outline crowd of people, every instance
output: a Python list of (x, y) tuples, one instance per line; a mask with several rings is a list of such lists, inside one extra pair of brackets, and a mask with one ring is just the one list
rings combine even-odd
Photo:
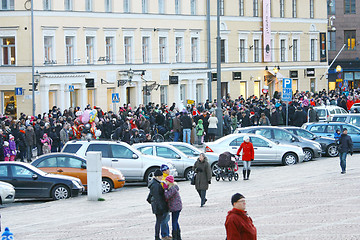
[[(48, 112), (34, 116), (28, 116), (22, 113), (18, 119), (14, 119), (10, 116), (0, 115), (0, 160), (13, 160), (17, 158), (23, 161), (30, 161), (33, 156), (51, 152), (59, 152), (67, 141), (77, 139), (85, 140), (94, 138), (98, 139), (119, 140), (131, 144), (141, 142), (152, 141), (152, 136), (159, 134), (165, 136), (165, 141), (181, 141), (199, 145), (209, 141), (214, 141), (218, 131), (218, 119), (215, 114), (218, 105), (216, 101), (212, 102), (208, 101), (185, 107), (181, 109), (174, 103), (170, 106), (163, 104), (150, 103), (146, 105), (142, 104), (134, 108), (129, 104), (125, 104), (116, 112), (111, 111), (105, 112), (99, 107), (88, 105), (85, 110), (78, 107), (62, 110), (55, 106)], [(223, 135), (231, 134), (236, 128), (260, 125), (268, 125), (277, 126), (286, 124), (286, 112), (288, 108), (288, 125), (300, 126), (307, 121), (312, 122), (318, 121), (318, 117), (313, 107), (323, 105), (337, 105), (349, 110), (354, 103), (360, 102), (360, 88), (343, 93), (333, 91), (327, 92), (323, 90), (317, 93), (295, 91), (292, 100), (287, 107), (280, 97), (271, 98), (265, 94), (259, 97), (253, 96), (246, 99), (241, 96), (235, 99), (231, 98), (229, 94), (222, 98), (221, 107), (223, 114)], [(79, 125), (79, 117), (83, 111), (95, 112), (93, 122)]]

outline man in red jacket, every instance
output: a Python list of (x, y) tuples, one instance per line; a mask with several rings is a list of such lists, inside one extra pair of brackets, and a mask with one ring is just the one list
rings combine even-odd
[(233, 208), (228, 214), (226, 218), (225, 226), (227, 235), (227, 240), (257, 240), (257, 232), (256, 228), (253, 224), (252, 219), (248, 216), (246, 210), (245, 212), (246, 206), (245, 198), (241, 193), (237, 193), (232, 196), (231, 201)]

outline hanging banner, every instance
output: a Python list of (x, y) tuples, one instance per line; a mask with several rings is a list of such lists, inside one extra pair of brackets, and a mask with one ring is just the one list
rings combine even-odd
[(327, 62), (326, 45), (326, 33), (320, 33), (320, 62)]
[(263, 0), (263, 48), (264, 62), (271, 62), (271, 25), (270, 20), (271, 22), (270, 15), (271, 17), (270, 10), (271, 12), (270, 4), (270, 0)]

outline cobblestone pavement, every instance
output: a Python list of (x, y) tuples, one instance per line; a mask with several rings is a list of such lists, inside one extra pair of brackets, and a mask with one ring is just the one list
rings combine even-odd
[[(247, 199), (247, 210), (258, 230), (258, 239), (301, 240), (311, 239), (320, 240), (330, 240), (334, 239), (345, 240), (360, 239), (360, 153), (348, 158), (348, 167), (346, 175), (340, 174), (339, 158), (321, 158), (317, 160), (292, 166), (276, 166), (254, 167), (249, 181), (240, 180), (236, 182), (222, 181), (217, 182), (213, 178), (207, 197), (208, 201), (205, 207), (199, 208), (200, 200), (194, 188), (187, 182), (183, 181), (179, 182), (184, 207), (180, 216), (180, 223), (183, 239), (194, 239), (221, 240), (225, 239), (225, 232), (224, 223), (227, 211), (231, 209), (230, 198), (233, 193), (239, 192), (245, 195)], [(145, 201), (149, 190), (143, 185), (132, 185), (103, 196), (107, 200), (103, 202), (89, 202), (85, 196), (59, 201), (23, 201), (10, 204), (0, 209), (2, 217), (2, 228), (9, 226), (11, 231), (15, 233), (15, 239), (20, 240), (106, 239), (136, 239), (143, 240), (153, 239), (155, 218), (151, 211), (150, 205)]]

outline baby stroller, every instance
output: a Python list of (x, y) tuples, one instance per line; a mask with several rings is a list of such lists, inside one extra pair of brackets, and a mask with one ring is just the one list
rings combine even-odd
[(219, 181), (221, 177), (224, 181), (226, 177), (230, 182), (234, 178), (235, 181), (237, 181), (239, 177), (238, 172), (237, 174), (238, 168), (237, 159), (235, 155), (230, 153), (231, 152), (225, 152), (221, 154), (220, 155), (218, 161), (218, 168), (215, 173), (215, 177), (216, 181)]

